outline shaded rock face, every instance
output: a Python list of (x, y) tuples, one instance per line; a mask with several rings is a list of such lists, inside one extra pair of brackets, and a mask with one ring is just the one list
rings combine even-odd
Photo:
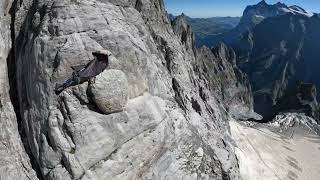
[[(233, 50), (229, 47), (223, 44), (221, 44), (211, 49), (204, 47), (198, 50), (198, 60), (195, 66), (195, 70), (202, 78), (207, 80), (206, 85), (213, 93), (217, 97), (219, 101), (227, 107), (229, 112), (237, 119), (247, 120), (251, 118), (259, 120), (260, 119), (259, 115), (255, 114), (253, 110), (253, 99), (251, 89), (249, 82), (247, 78), (236, 65), (236, 56)], [(201, 97), (205, 100), (205, 96)]]
[[(9, 0), (5, 0), (0, 3), (0, 26), (1, 24), (0, 33), (0, 83), (0, 125), (1, 129), (0, 134), (0, 179), (10, 179), (14, 180), (23, 179), (37, 179), (36, 173), (32, 169), (29, 159), (27, 155), (20, 137), (17, 118), (14, 109), (13, 105), (15, 89), (14, 90), (15, 83), (13, 79), (14, 72), (13, 74), (14, 66), (10, 65), (13, 59), (11, 59), (12, 55), (10, 51), (12, 43), (11, 38), (11, 31), (10, 27), (11, 21), (11, 15), (9, 12), (11, 8), (13, 2)], [(10, 97), (10, 93), (12, 93), (12, 97)]]
[(314, 39), (319, 39), (320, 35), (318, 30), (320, 27), (320, 21), (319, 17), (315, 15), (311, 17), (291, 14), (280, 16), (267, 19), (258, 25), (240, 41), (237, 45), (236, 51), (238, 56), (238, 65), (244, 72), (248, 74), (254, 93), (255, 105), (256, 111), (269, 119), (272, 113), (272, 106), (277, 104), (278, 100), (285, 95), (286, 92), (295, 89), (298, 81), (315, 84), (319, 89), (320, 81), (317, 74), (320, 65), (318, 59), (320, 55), (316, 49), (318, 42)]
[[(238, 165), (228, 133), (228, 119), (232, 116), (237, 117), (230, 105), (244, 106), (246, 111), (252, 112), (252, 99), (246, 78), (235, 66), (235, 56), (233, 51), (222, 45), (212, 50), (204, 49), (198, 55), (194, 48), (194, 35), (181, 17), (171, 24), (169, 20), (161, 0), (107, 0), (101, 1), (87, 0), (83, 1), (49, 0), (25, 0), (17, 3), (14, 24), (16, 74), (20, 113), (31, 152), (45, 179), (164, 179), (239, 179)], [(58, 96), (54, 92), (55, 84), (71, 77), (71, 66), (86, 64), (94, 58), (90, 52), (103, 49), (108, 50), (113, 54), (109, 68), (93, 80), (67, 89)], [(204, 66), (214, 67), (214, 74)]]
[(210, 47), (215, 45), (221, 42), (232, 45), (233, 43), (237, 42), (242, 35), (242, 33), (245, 33), (253, 28), (267, 18), (283, 15), (288, 14), (288, 13), (293, 14), (300, 15), (308, 17), (312, 15), (307, 12), (302, 8), (298, 6), (288, 6), (285, 4), (279, 2), (275, 4), (268, 4), (263, 0), (255, 5), (247, 6), (243, 13), (243, 15), (237, 27), (225, 33), (219, 34), (221, 35), (216, 35), (208, 36), (206, 40), (207, 44), (204, 44)]
[(306, 114), (308, 116), (312, 117), (318, 121), (319, 123), (319, 106), (317, 100), (317, 90), (315, 85), (313, 84), (299, 83), (294, 89), (290, 89), (285, 92), (283, 97), (281, 97), (274, 107), (274, 111), (277, 112), (293, 111), (294, 112), (302, 112)]

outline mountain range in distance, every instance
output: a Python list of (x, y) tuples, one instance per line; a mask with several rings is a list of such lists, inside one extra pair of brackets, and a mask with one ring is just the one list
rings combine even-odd
[[(268, 4), (263, 0), (255, 5), (251, 5), (247, 6), (243, 13), (243, 17), (221, 17), (199, 18), (193, 18), (188, 16), (183, 13), (182, 16), (185, 16), (187, 22), (191, 27), (195, 34), (196, 40), (196, 46), (200, 47), (204, 45), (208, 47), (214, 46), (221, 42), (229, 44), (234, 42), (238, 40), (241, 34), (247, 31), (255, 26), (261, 22), (265, 19), (270, 17), (282, 15), (289, 13), (310, 17), (315, 14), (308, 12), (304, 9), (296, 5), (289, 6), (283, 3), (279, 2), (275, 4)], [(177, 17), (169, 13), (169, 17), (171, 20)]]
[[(241, 17), (229, 17), (231, 16), (225, 17), (220, 17), (200, 18), (193, 18), (188, 16), (184, 14), (182, 14), (187, 22), (191, 27), (194, 33), (196, 38), (196, 42), (195, 42), (197, 47), (201, 47), (203, 45), (208, 44), (208, 37), (215, 36), (223, 33), (227, 33), (229, 31), (233, 29), (239, 24)], [(172, 20), (178, 17), (171, 14), (169, 14), (169, 18)]]
[[(313, 13), (309, 13), (301, 7), (297, 6), (289, 6), (279, 2), (275, 4), (268, 4), (263, 0), (257, 4), (248, 6), (245, 10), (237, 25), (230, 30), (220, 31), (215, 34), (211, 33), (200, 33), (207, 30), (204, 28), (199, 31), (199, 27), (203, 27), (198, 19), (188, 17), (183, 14), (191, 28), (196, 28), (195, 33), (197, 47), (201, 46), (214, 47), (221, 43), (225, 43), (235, 51), (237, 65), (249, 78), (253, 93), (255, 111), (263, 116), (266, 121), (270, 120), (278, 113), (284, 111), (294, 111), (303, 112), (319, 121), (319, 106), (318, 106), (316, 89), (320, 89), (320, 80), (317, 73), (320, 68), (318, 58), (320, 55), (317, 50), (320, 44), (318, 40), (320, 39), (320, 21), (319, 14)], [(213, 25), (215, 30), (219, 29), (219, 25)], [(225, 21), (219, 24), (228, 24)], [(226, 20), (222, 18), (220, 20)]]

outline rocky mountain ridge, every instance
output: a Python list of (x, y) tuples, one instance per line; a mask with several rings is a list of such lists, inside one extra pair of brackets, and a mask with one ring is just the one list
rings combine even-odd
[[(196, 39), (195, 44), (196, 42), (196, 47), (200, 47), (207, 43), (207, 37), (210, 36), (224, 33), (229, 31), (236, 27), (239, 24), (241, 17), (221, 17), (201, 18), (192, 18), (184, 14), (181, 14), (186, 17), (185, 18), (187, 22), (187, 24), (191, 26), (192, 29), (195, 34)], [(171, 14), (169, 14), (169, 19), (173, 20), (178, 16), (175, 16)]]
[(291, 6), (287, 6), (286, 4), (279, 2), (275, 4), (269, 4), (264, 0), (255, 5), (247, 6), (243, 13), (239, 23), (235, 28), (227, 32), (223, 33), (219, 35), (208, 36), (206, 40), (204, 45), (209, 47), (214, 46), (221, 42), (231, 45), (239, 40), (242, 34), (250, 30), (267, 18), (284, 15), (289, 13), (292, 14), (310, 17), (314, 14), (308, 12), (300, 7), (295, 5)]
[[(319, 108), (317, 104), (317, 97), (316, 89), (319, 89), (319, 78), (317, 78), (317, 74), (319, 67), (318, 58), (320, 55), (316, 49), (320, 35), (318, 32), (320, 21), (318, 14), (310, 17), (292, 14), (269, 18), (258, 25), (251, 31), (245, 34), (241, 40), (234, 46), (238, 56), (238, 67), (248, 74), (253, 89), (255, 102), (256, 111), (268, 117), (273, 113), (272, 106), (279, 106), (277, 108), (283, 109), (283, 105), (288, 106), (298, 106), (295, 99), (300, 94), (305, 94), (308, 102), (300, 102), (300, 108), (306, 104), (312, 109), (312, 113), (304, 112), (319, 120), (318, 114)], [(305, 83), (304, 89), (299, 93), (296, 91), (300, 81)], [(313, 83), (315, 87), (311, 88)], [(290, 93), (292, 98), (288, 97)]]
[[(319, 39), (317, 22), (318, 14), (312, 15), (299, 6), (288, 6), (279, 2), (270, 6), (264, 1), (259, 2), (261, 3), (247, 7), (244, 12), (239, 25), (228, 34), (225, 34), (228, 39), (234, 39), (229, 42), (222, 38), (217, 41), (227, 42), (235, 50), (237, 65), (242, 70), (249, 76), (250, 82), (254, 92), (255, 110), (264, 116), (265, 121), (272, 120), (278, 112), (304, 112), (317, 120), (319, 119), (319, 109), (316, 90), (319, 87), (316, 73), (318, 68), (317, 57), (319, 56), (316, 52), (315, 48), (318, 44), (313, 39)], [(308, 84), (316, 86), (312, 92), (308, 87)], [(299, 82), (302, 82), (303, 88), (299, 87)], [(300, 97), (301, 92), (306, 98)]]

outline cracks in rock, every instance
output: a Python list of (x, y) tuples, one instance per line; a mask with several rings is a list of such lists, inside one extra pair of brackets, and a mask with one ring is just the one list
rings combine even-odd
[(142, 164), (138, 171), (137, 176), (136, 174), (137, 179), (143, 179), (143, 175), (147, 173), (150, 168), (151, 170), (152, 165), (156, 163), (155, 162), (159, 160), (168, 150), (167, 146), (166, 148), (165, 146), (165, 142), (163, 141), (159, 147), (160, 147), (158, 151), (155, 152), (153, 156), (149, 159), (148, 159), (142, 163)]
[(70, 165), (69, 167), (66, 163), (68, 160), (63, 156), (60, 162), (61, 165), (64, 169), (65, 167), (65, 171), (66, 169), (70, 175), (72, 175), (72, 171), (70, 167)]
[[(116, 154), (124, 145), (141, 135), (147, 132), (149, 132), (149, 133), (153, 131), (161, 124), (165, 122), (166, 122), (167, 118), (163, 118), (161, 121), (156, 124), (152, 125), (144, 130), (143, 130), (130, 138), (126, 140), (115, 148), (115, 149), (104, 158), (94, 164), (87, 169), (93, 171), (96, 167), (102, 163), (106, 162), (111, 159), (112, 155)], [(77, 179), (78, 180), (82, 179), (86, 174), (85, 172), (82, 176)], [(145, 164), (144, 165), (145, 167)]]
[(55, 147), (52, 143), (52, 141), (49, 136), (49, 132), (48, 131), (45, 133), (45, 137), (48, 144), (50, 148), (55, 149)]
[(222, 168), (221, 167), (222, 179), (223, 180), (230, 180), (231, 179), (228, 173)]
[(195, 111), (201, 115), (201, 107), (199, 103), (197, 102), (198, 101), (193, 98), (191, 99), (192, 107)]
[(171, 68), (172, 62), (174, 58), (173, 57), (173, 52), (170, 47), (166, 47), (165, 50), (165, 54), (166, 66), (169, 72), (170, 74), (171, 72)]
[[(9, 83), (10, 89), (9, 91), (10, 99), (12, 103), (16, 117), (17, 120), (18, 130), (20, 137), (26, 153), (30, 160), (31, 165), (33, 170), (36, 172), (37, 178), (41, 180), (44, 179), (42, 175), (40, 167), (37, 162), (37, 160), (32, 153), (30, 146), (28, 142), (27, 134), (24, 126), (23, 119), (22, 115), (21, 114), (20, 103), (18, 94), (17, 69), (16, 59), (15, 52), (16, 45), (15, 36), (15, 20), (16, 16), (15, 16), (17, 5), (17, 0), (15, 0), (13, 3), (9, 13), (10, 13), (11, 17), (10, 32), (11, 30), (11, 41), (12, 45), (11, 49), (7, 58), (8, 76)], [(24, 168), (26, 169), (25, 165)]]
[(139, 12), (141, 12), (143, 4), (142, 4), (141, 0), (137, 0), (135, 4), (135, 9)]
[[(69, 121), (72, 125), (73, 124), (72, 120), (70, 113), (70, 111), (66, 103), (65, 98), (62, 98), (62, 100), (60, 100), (60, 111), (62, 114), (65, 120)], [(69, 137), (71, 140), (73, 144), (75, 144), (74, 137), (73, 139), (72, 133), (69, 128), (65, 121), (64, 120), (63, 127), (63, 131), (65, 136), (69, 136)]]
[(174, 53), (171, 47), (168, 46), (168, 42), (162, 37), (158, 35), (151, 29), (148, 30), (150, 30), (152, 39), (153, 39), (157, 46), (159, 53), (164, 55), (165, 62), (162, 62), (162, 63), (167, 69), (170, 75), (171, 71), (172, 63), (174, 58), (173, 53)]
[(97, 6), (97, 8), (98, 8), (100, 12), (102, 17), (103, 17), (107, 24), (108, 25), (110, 25), (110, 23), (108, 19), (106, 18), (102, 12), (102, 10), (100, 6)]
[(175, 78), (172, 78), (172, 87), (174, 91), (175, 95), (175, 99), (181, 109), (186, 113), (187, 108), (186, 108), (183, 98), (181, 94), (181, 88), (178, 82)]
[[(53, 70), (51, 76), (52, 77), (54, 77), (54, 75), (57, 71), (58, 66), (59, 68), (60, 62), (59, 53), (60, 53), (62, 48), (68, 43), (68, 39), (66, 37), (64, 44), (57, 48), (58, 49), (55, 55), (53, 63)], [(51, 80), (52, 82), (52, 79)]]

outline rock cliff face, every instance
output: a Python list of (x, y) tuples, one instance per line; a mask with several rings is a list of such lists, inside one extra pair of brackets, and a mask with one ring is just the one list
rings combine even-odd
[(10, 88), (10, 84), (14, 86), (15, 82), (11, 79), (15, 77), (12, 73), (11, 59), (10, 58), (12, 55), (10, 51), (11, 49), (11, 28), (10, 30), (11, 18), (10, 9), (13, 2), (9, 0), (5, 0), (0, 3), (0, 26), (1, 24), (0, 33), (0, 92), (0, 125), (1, 129), (0, 134), (0, 179), (10, 179), (14, 180), (19, 179), (37, 179), (36, 175), (32, 168), (20, 137), (18, 129), (18, 123), (12, 103), (10, 97), (10, 90), (13, 94), (16, 89)]
[(312, 117), (318, 122), (319, 122), (319, 106), (317, 100), (317, 90), (315, 85), (314, 84), (302, 83), (298, 83), (297, 86), (292, 89), (289, 89), (285, 92), (284, 93), (283, 97), (279, 98), (279, 99), (274, 107), (274, 111), (277, 112), (302, 112), (306, 114), (307, 116)]
[(196, 53), (195, 44), (195, 36), (191, 29), (191, 26), (187, 24), (186, 18), (188, 18), (183, 14), (181, 15), (176, 17), (172, 22), (172, 27), (174, 32), (179, 38), (181, 42), (185, 47), (188, 52), (189, 50), (191, 54), (195, 54)]
[[(320, 19), (318, 15), (310, 17), (301, 15), (287, 14), (286, 15), (269, 18), (265, 20), (248, 33), (240, 40), (235, 49), (238, 56), (238, 64), (241, 69), (248, 74), (254, 93), (256, 108), (257, 112), (267, 116), (272, 115), (272, 106), (277, 104), (280, 98), (296, 90), (298, 81), (314, 84), (316, 89), (320, 89), (320, 80), (318, 77), (318, 70), (320, 66), (318, 59), (320, 55), (316, 49), (320, 35), (318, 30), (320, 27)], [(309, 91), (308, 96), (316, 96), (316, 94)], [(309, 102), (313, 104), (314, 100), (312, 98)], [(311, 88), (306, 87), (306, 91)]]
[(182, 43), (191, 54), (195, 54), (195, 60), (191, 64), (195, 73), (203, 82), (205, 86), (199, 89), (199, 94), (203, 101), (206, 101), (206, 94), (204, 93), (205, 87), (210, 91), (212, 96), (215, 96), (220, 104), (227, 108), (227, 111), (237, 119), (246, 120), (253, 118), (260, 121), (261, 117), (253, 111), (253, 99), (250, 85), (247, 78), (236, 65), (236, 55), (232, 48), (222, 43), (210, 49), (206, 47), (196, 49), (194, 45), (194, 34), (188, 24), (187, 26), (187, 17), (183, 14), (175, 18), (172, 22), (173, 31), (180, 38)]
[[(194, 35), (183, 19), (179, 18), (172, 24), (168, 18), (162, 0), (17, 0), (13, 8), (12, 29), (13, 55), (8, 63), (12, 68), (11, 85), (17, 92), (11, 100), (16, 105), (16, 116), (22, 121), (21, 126), (33, 161), (38, 167), (39, 178), (48, 179), (169, 179), (239, 179), (238, 163), (234, 153), (228, 131), (228, 121), (232, 116), (241, 119), (246, 119), (233, 112), (240, 106), (243, 106), (242, 112), (249, 112), (250, 116), (255, 115), (252, 110), (252, 99), (246, 78), (235, 66), (234, 52), (223, 45), (211, 50), (203, 49), (198, 52), (194, 47)], [(4, 132), (7, 137), (3, 142), (9, 142), (12, 137), (15, 144), (6, 147), (12, 150), (12, 157), (18, 159), (5, 161), (17, 162), (15, 168), (21, 175), (12, 175), (13, 179), (18, 177), (22, 179), (36, 179), (18, 135), (16, 121), (8, 95), (8, 81), (5, 70), (1, 77), (1, 87), (5, 87), (1, 96), (1, 109), (8, 108), (2, 116), (8, 119), (3, 126), (10, 126), (14, 135)], [(58, 96), (54, 92), (54, 86), (71, 76), (71, 66), (88, 63), (93, 57), (91, 52), (104, 49), (112, 52), (109, 69), (91, 81), (68, 89)], [(5, 46), (1, 62), (5, 62), (5, 58), (10, 50), (10, 17), (4, 17), (2, 22), (8, 27), (2, 35)], [(11, 177), (11, 173), (4, 173), (7, 177)], [(206, 66), (214, 68), (209, 70)]]
[(245, 75), (237, 68), (236, 63), (236, 56), (234, 51), (229, 47), (223, 44), (221, 44), (211, 49), (204, 47), (198, 50), (198, 60), (195, 66), (193, 67), (197, 67), (195, 71), (199, 73), (201, 78), (208, 80), (207, 86), (210, 90), (214, 92), (220, 103), (227, 107), (230, 113), (237, 119), (245, 120), (252, 119), (260, 120), (261, 118), (258, 114), (254, 113), (253, 108), (253, 99), (249, 81)]

